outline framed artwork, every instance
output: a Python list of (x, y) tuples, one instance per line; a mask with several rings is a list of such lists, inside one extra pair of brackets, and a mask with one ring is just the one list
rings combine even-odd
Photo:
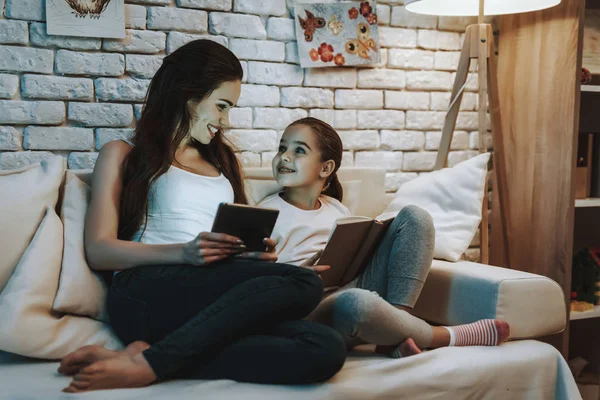
[(125, 38), (125, 27), (124, 0), (46, 0), (47, 34), (52, 35), (113, 38)]
[(295, 3), (295, 15), (296, 33), (300, 63), (302, 68), (341, 66), (370, 65), (379, 62), (379, 41), (376, 8), (376, 1), (354, 1), (331, 3)]

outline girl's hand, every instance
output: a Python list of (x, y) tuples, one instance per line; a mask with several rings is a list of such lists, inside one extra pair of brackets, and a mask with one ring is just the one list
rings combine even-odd
[(317, 273), (322, 280), (322, 278), (320, 274), (325, 271), (329, 270), (331, 267), (328, 265), (316, 265), (312, 266), (301, 266), (302, 268), (306, 268), (311, 270)]
[(269, 238), (265, 238), (263, 241), (267, 248), (264, 252), (259, 251), (251, 252), (245, 252), (239, 255), (240, 258), (244, 258), (264, 261), (271, 262), (276, 262), (278, 258), (275, 252), (275, 248), (277, 244), (276, 240)]
[(242, 253), (246, 248), (243, 243), (239, 238), (225, 234), (208, 232), (202, 232), (193, 240), (185, 244), (183, 248), (183, 261), (185, 264), (198, 265), (198, 266), (210, 264), (224, 259), (233, 255)]

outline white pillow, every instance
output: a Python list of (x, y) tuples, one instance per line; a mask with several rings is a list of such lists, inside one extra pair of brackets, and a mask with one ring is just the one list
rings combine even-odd
[(417, 205), (430, 213), (436, 230), (434, 258), (457, 262), (468, 247), (473, 239), (481, 220), (483, 196), (487, 177), (487, 165), (490, 157), (490, 153), (485, 153), (460, 163), (451, 168), (447, 168), (429, 173), (402, 185), (391, 202), (377, 219), (386, 219), (394, 217), (403, 208), (408, 205)]
[(64, 194), (61, 210), (61, 217), (64, 227), (64, 245), (62, 265), (59, 286), (52, 308), (57, 312), (87, 316), (102, 321), (108, 322), (105, 304), (107, 290), (107, 286), (101, 275), (90, 268), (85, 257), (84, 240), (84, 234), (85, 218), (91, 193), (90, 187), (79, 179), (74, 173), (67, 171)]

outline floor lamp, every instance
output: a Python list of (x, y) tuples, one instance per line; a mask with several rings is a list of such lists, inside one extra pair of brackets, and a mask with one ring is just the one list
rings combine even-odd
[[(508, 267), (512, 266), (509, 246), (510, 224), (511, 224), (505, 163), (506, 161), (502, 136), (497, 77), (497, 66), (493, 33), (491, 25), (484, 23), (484, 16), (524, 13), (549, 8), (559, 4), (561, 0), (405, 0), (405, 7), (407, 11), (420, 14), (443, 16), (478, 16), (478, 23), (467, 27), (464, 41), (454, 84), (449, 108), (445, 117), (439, 151), (434, 169), (440, 169), (446, 166), (449, 151), (463, 94), (466, 84), (471, 60), (478, 60), (479, 126), (479, 152), (487, 151), (485, 138), (487, 131), (487, 116), (486, 99), (487, 99), (490, 113), (494, 153), (493, 159), (495, 175), (495, 188), (498, 192), (500, 216), (502, 223), (503, 249)], [(487, 186), (483, 202), (481, 233), (481, 263), (489, 264), (488, 212)]]

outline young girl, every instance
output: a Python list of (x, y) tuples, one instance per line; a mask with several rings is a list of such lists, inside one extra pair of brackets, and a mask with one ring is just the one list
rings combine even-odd
[[(228, 126), (228, 112), (238, 101), (243, 73), (239, 60), (226, 48), (209, 40), (198, 40), (185, 45), (166, 57), (151, 83), (144, 109), (132, 142), (114, 141), (102, 147), (93, 173), (91, 201), (87, 215), (85, 238), (86, 255), (92, 268), (101, 271), (117, 271), (108, 294), (108, 311), (114, 331), (127, 346), (123, 352), (112, 352), (98, 346), (86, 346), (69, 355), (62, 362), (58, 372), (74, 376), (67, 392), (143, 386), (170, 378), (227, 379), (256, 383), (293, 384), (321, 382), (333, 376), (344, 363), (346, 350), (341, 337), (334, 330), (319, 323), (303, 320), (316, 307), (323, 294), (322, 282), (312, 270), (274, 263), (274, 252), (248, 253), (238, 238), (209, 232), (220, 202), (246, 203), (240, 169), (236, 156), (223, 140), (222, 128)], [(274, 240), (265, 239), (265, 245), (274, 246)], [(245, 259), (231, 258), (239, 254)]]
[[(419, 207), (409, 206), (400, 211), (382, 240), (376, 252), (361, 275), (348, 285), (322, 301), (308, 319), (324, 323), (334, 328), (344, 336), (348, 348), (364, 342), (379, 345), (377, 350), (398, 357), (419, 353), (421, 348), (433, 348), (454, 345), (498, 345), (509, 337), (509, 327), (506, 322), (497, 320), (483, 320), (472, 324), (453, 327), (434, 327), (404, 311), (414, 307), (432, 263), (435, 233), (430, 215)], [(341, 163), (343, 147), (340, 137), (331, 126), (315, 118), (304, 118), (289, 125), (282, 136), (278, 152), (272, 162), (274, 177), (284, 190), (263, 200), (259, 206), (280, 209), (280, 214), (272, 236), (278, 241), (276, 249), (280, 261), (310, 268), (318, 272), (324, 271), (328, 266), (308, 266), (316, 254), (323, 249), (336, 220), (350, 214), (348, 209), (341, 203), (343, 192), (336, 173)]]

